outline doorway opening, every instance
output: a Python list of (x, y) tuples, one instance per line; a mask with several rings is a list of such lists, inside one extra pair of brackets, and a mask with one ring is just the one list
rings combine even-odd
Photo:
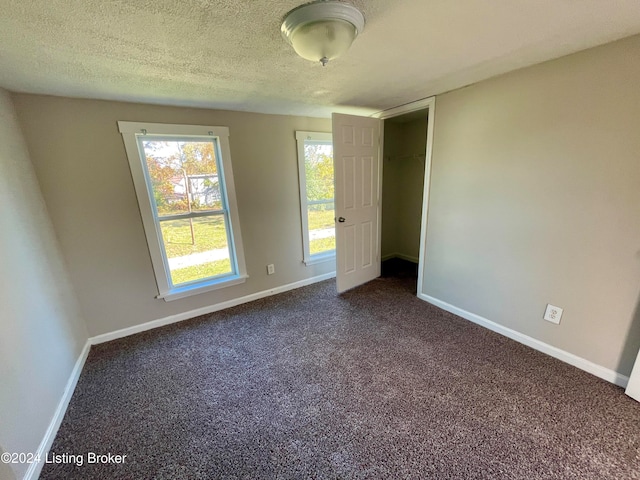
[[(381, 276), (382, 260), (396, 258), (413, 263), (418, 260), (417, 291), (419, 297), (422, 293), (425, 266), (431, 162), (435, 111), (435, 97), (430, 97), (375, 113), (369, 117), (364, 117), (334, 113), (332, 117), (334, 160), (336, 230), (336, 284), (339, 294)], [(383, 179), (384, 171), (393, 172), (393, 167), (383, 166), (385, 154), (389, 163), (396, 161), (401, 171), (401, 162), (412, 159), (418, 162), (420, 174), (400, 176), (398, 180)], [(385, 147), (384, 129), (387, 123), (387, 130), (409, 131), (413, 119), (420, 125), (417, 136), (406, 134), (406, 139), (395, 140), (397, 148), (393, 148), (394, 140), (390, 137), (386, 140), (392, 145)], [(402, 199), (409, 183), (415, 180), (421, 183), (413, 191), (416, 200), (403, 204)], [(383, 236), (382, 231), (383, 216), (387, 224), (384, 251), (382, 247)], [(414, 230), (404, 228), (403, 221), (409, 218)], [(407, 240), (412, 246), (410, 251), (401, 246)], [(383, 215), (383, 201), (388, 207)], [(395, 128), (395, 123), (406, 124)], [(400, 193), (394, 196), (393, 189)]]
[(427, 136), (429, 117), (429, 109), (425, 108), (389, 118), (384, 120), (382, 187), (381, 242), (382, 276), (393, 276), (418, 278), (421, 241), (422, 214), (424, 190), (425, 169), (427, 153)]

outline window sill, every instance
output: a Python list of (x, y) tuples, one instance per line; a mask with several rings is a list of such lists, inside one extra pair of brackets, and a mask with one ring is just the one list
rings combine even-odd
[(335, 262), (336, 257), (335, 252), (331, 252), (333, 253), (323, 254), (306, 259), (303, 261), (306, 266), (309, 266), (317, 264), (331, 261)]
[(222, 278), (187, 286), (174, 288), (164, 293), (159, 294), (156, 298), (165, 300), (166, 302), (183, 298), (190, 296), (245, 283), (249, 275), (237, 275), (235, 276)]

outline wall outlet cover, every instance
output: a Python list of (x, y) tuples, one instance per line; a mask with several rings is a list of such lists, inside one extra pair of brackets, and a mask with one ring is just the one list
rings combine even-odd
[(562, 316), (563, 310), (562, 308), (554, 306), (548, 303), (547, 305), (543, 319), (556, 324), (559, 324)]
[(267, 274), (270, 275), (274, 274), (275, 272), (275, 268), (274, 264), (271, 264), (267, 265)]

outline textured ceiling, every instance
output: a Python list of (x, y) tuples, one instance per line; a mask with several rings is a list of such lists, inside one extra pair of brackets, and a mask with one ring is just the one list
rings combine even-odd
[(511, 70), (640, 33), (640, 0), (352, 0), (366, 14), (366, 28), (346, 55), (324, 67), (299, 58), (281, 37), (279, 26), (285, 13), (305, 1), (301, 0), (0, 0), (0, 86), (12, 91), (274, 113), (325, 116), (334, 111), (363, 113), (381, 110), (450, 90)]

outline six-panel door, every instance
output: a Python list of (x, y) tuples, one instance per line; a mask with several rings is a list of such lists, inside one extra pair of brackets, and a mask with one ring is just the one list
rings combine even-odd
[(333, 114), (333, 129), (336, 224), (336, 275), (338, 292), (342, 292), (380, 276), (379, 245), (379, 156), (380, 120), (375, 118)]

